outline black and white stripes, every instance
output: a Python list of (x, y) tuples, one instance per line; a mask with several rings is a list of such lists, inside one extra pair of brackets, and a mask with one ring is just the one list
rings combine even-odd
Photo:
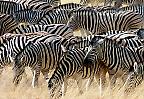
[(70, 25), (75, 31), (78, 28), (82, 28), (87, 30), (91, 32), (93, 34), (100, 34), (102, 32), (107, 32), (112, 30), (123, 31), (129, 30), (131, 29), (138, 28), (142, 26), (143, 19), (141, 15), (137, 13), (131, 12), (133, 11), (129, 12), (131, 11), (125, 12), (112, 13), (102, 12), (96, 12), (96, 11), (92, 9), (86, 8), (87, 9), (82, 9), (74, 11), (72, 15), (71, 14), (71, 19), (69, 20), (68, 25)]

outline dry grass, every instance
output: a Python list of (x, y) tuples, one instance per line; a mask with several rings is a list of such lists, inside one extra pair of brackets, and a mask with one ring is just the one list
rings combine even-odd
[[(28, 69), (26, 69), (26, 72), (28, 75), (27, 81), (26, 79), (23, 79), (19, 86), (16, 89), (13, 85), (12, 81), (13, 77), (13, 73), (11, 69), (12, 68), (7, 68), (2, 74), (1, 78), (0, 79), (0, 99), (47, 99), (48, 97), (48, 92), (47, 85), (42, 76), (40, 77), (39, 82), (39, 87), (37, 88), (32, 88), (31, 85), (32, 75), (30, 70)], [(70, 80), (69, 83), (68, 89), (65, 97), (63, 98), (66, 99), (144, 99), (144, 89), (143, 84), (136, 89), (136, 92), (132, 93), (133, 94), (128, 97), (124, 97), (122, 87), (121, 90), (118, 84), (115, 89), (112, 91), (107, 88), (103, 94), (103, 95), (101, 98), (100, 95), (98, 85), (94, 82), (89, 91), (88, 91), (81, 95), (78, 95), (78, 91), (76, 83), (72, 80)], [(122, 82), (118, 81), (119, 84)]]

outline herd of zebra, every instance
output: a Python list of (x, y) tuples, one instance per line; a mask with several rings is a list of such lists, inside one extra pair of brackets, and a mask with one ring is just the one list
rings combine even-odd
[[(114, 0), (105, 0), (104, 6), (88, 6), (89, 1), (80, 0), (80, 4), (73, 3), (63, 4), (62, 5), (60, 0), (13, 0), (5, 1), (0, 0), (0, 64), (1, 74), (5, 67), (10, 65), (13, 68), (14, 74), (13, 82), (16, 87), (19, 84), (22, 78), (26, 76), (25, 69), (26, 67), (30, 67), (33, 75), (32, 83), (32, 87), (38, 86), (38, 79), (41, 73), (43, 74), (44, 78), (47, 82), (50, 95), (51, 98), (64, 96), (67, 90), (68, 79), (73, 79), (76, 81), (79, 88), (79, 92), (82, 94), (84, 92), (82, 84), (83, 79), (88, 79), (86, 86), (85, 86), (87, 90), (96, 77), (103, 90), (105, 89), (106, 77), (106, 73), (110, 74), (109, 75), (109, 79), (111, 88), (114, 88), (117, 78), (122, 78), (123, 84), (125, 88), (125, 93), (128, 94), (143, 81), (144, 69), (144, 31), (143, 27), (144, 17), (144, 0), (116, 0), (113, 6), (108, 6), (108, 3)], [(81, 36), (75, 36), (74, 32), (81, 29)], [(128, 3), (126, 7), (120, 6), (114, 6), (117, 5), (122, 5), (124, 1)], [(50, 72), (52, 75), (50, 78), (48, 75)]]

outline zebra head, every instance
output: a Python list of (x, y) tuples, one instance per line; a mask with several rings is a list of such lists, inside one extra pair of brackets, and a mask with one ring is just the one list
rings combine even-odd
[(86, 54), (85, 58), (84, 59), (84, 66), (88, 66), (93, 65), (95, 58), (94, 60), (95, 54), (95, 50), (91, 47), (93, 46), (89, 46), (88, 51)]
[(125, 84), (125, 93), (128, 94), (128, 93), (133, 91), (137, 86), (141, 84), (143, 80), (144, 70), (144, 65), (140, 63), (141, 64), (137, 64), (137, 62), (135, 62), (132, 68), (134, 68), (130, 70)]
[(84, 65), (91, 65), (96, 64), (93, 62), (97, 62), (94, 60), (98, 60), (95, 58), (101, 58), (102, 54), (101, 56), (102, 51), (101, 53), (102, 49), (101, 51), (101, 45), (104, 41), (103, 36), (102, 37), (98, 36), (96, 36), (91, 40), (90, 44), (88, 52), (87, 52), (85, 57), (84, 60)]
[(25, 65), (24, 67), (26, 57), (24, 57), (26, 56), (22, 54), (22, 55), (15, 56), (17, 57), (14, 59), (14, 64), (13, 62), (14, 66), (13, 65), (14, 76), (13, 83), (17, 86), (21, 80), (22, 78), (22, 74), (23, 74), (25, 70)]
[(13, 65), (14, 77), (13, 82), (15, 85), (19, 85), (17, 84), (21, 81), (22, 77), (23, 72), (24, 74), (25, 68), (26, 67), (28, 62), (26, 62), (30, 60), (27, 59), (27, 56), (25, 52), (27, 52), (25, 50), (30, 47), (28, 46), (33, 43), (29, 42), (22, 51), (17, 54), (14, 59)]
[(60, 85), (58, 84), (56, 78), (52, 77), (51, 77), (48, 82), (48, 87), (50, 98), (53, 98), (57, 96), (54, 96), (58, 93), (61, 87), (57, 85)]

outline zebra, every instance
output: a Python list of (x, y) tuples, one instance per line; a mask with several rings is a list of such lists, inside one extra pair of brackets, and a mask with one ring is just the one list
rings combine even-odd
[(71, 26), (73, 29), (74, 30), (75, 30), (79, 28), (81, 28), (91, 32), (92, 33), (86, 33), (89, 34), (98, 34), (109, 31), (113, 30), (122, 31), (126, 31), (131, 29), (140, 28), (138, 27), (142, 26), (143, 19), (141, 15), (137, 13), (131, 11), (123, 12), (114, 13), (102, 12), (97, 12), (91, 9), (81, 9), (79, 10), (73, 11), (71, 15), (71, 17), (67, 24)]
[(140, 14), (144, 17), (144, 6), (141, 4), (134, 4), (136, 5), (132, 5), (124, 7), (119, 8), (118, 11), (131, 11), (136, 12)]
[(10, 15), (4, 14), (0, 14), (0, 35), (2, 35), (6, 33), (11, 32), (18, 26), (18, 24), (14, 18)]
[[(50, 34), (52, 35), (40, 36), (30, 37), (18, 35), (18, 36), (10, 38), (11, 39), (5, 42), (3, 43), (5, 44), (1, 44), (0, 49), (0, 64), (2, 68), (8, 65), (12, 66), (10, 65), (13, 63), (14, 59), (18, 53), (19, 53), (25, 48), (28, 43), (32, 41), (33, 42), (50, 42), (54, 40), (56, 40), (62, 43), (65, 48), (70, 49), (74, 46), (74, 45), (75, 44), (71, 45), (71, 41), (72, 43), (74, 39), (75, 41), (75, 38), (68, 39), (68, 38), (66, 39), (60, 36), (54, 35), (56, 34)], [(47, 78), (47, 76), (45, 73), (45, 78)]]
[(85, 64), (87, 64), (87, 61), (89, 64), (95, 61), (89, 57), (93, 57), (90, 55), (97, 55), (97, 56), (100, 60), (104, 62), (104, 64), (108, 67), (108, 71), (110, 76), (111, 86), (113, 86), (116, 80), (116, 77), (121, 76), (122, 76), (123, 81), (125, 82), (128, 72), (129, 69), (132, 65), (133, 67), (134, 62), (143, 63), (144, 59), (143, 61), (142, 53), (144, 53), (140, 50), (134, 51), (134, 49), (130, 47), (126, 47), (120, 46), (113, 41), (109, 39), (104, 39), (96, 40), (96, 38), (92, 40), (91, 45), (92, 43), (92, 49), (90, 46), (90, 49), (85, 58), (84, 63)]
[(95, 35), (88, 35), (90, 36), (82, 37), (76, 36), (69, 38), (74, 40), (69, 40), (71, 41), (70, 44), (71, 45), (73, 46), (70, 48), (75, 49), (82, 49), (80, 48), (84, 49), (88, 48), (90, 46), (90, 42)]
[(144, 72), (144, 68), (143, 64), (139, 64), (136, 62), (135, 62), (132, 68), (129, 70), (129, 74), (127, 78), (126, 82), (124, 86), (125, 86), (125, 93), (128, 94), (133, 91), (134, 91), (134, 89), (142, 83), (143, 79)]
[[(87, 78), (91, 77), (94, 73), (95, 69), (94, 66), (92, 66), (88, 68), (84, 68), (83, 65), (84, 58), (86, 54), (87, 50), (85, 49), (73, 49), (71, 50), (67, 50), (64, 55), (61, 59), (58, 65), (54, 71), (54, 72), (48, 82), (48, 87), (50, 94), (51, 97), (53, 97), (55, 93), (56, 96), (58, 93), (56, 93), (58, 88), (58, 90), (59, 92), (61, 88), (63, 83), (65, 84), (64, 89), (65, 89), (63, 95), (64, 95), (66, 91), (67, 79), (71, 78), (76, 80), (78, 85), (80, 89), (80, 93), (82, 93), (82, 89), (83, 89), (81, 85), (82, 81), (81, 79), (83, 78)], [(92, 69), (93, 70), (93, 74), (92, 71)], [(90, 70), (91, 72), (89, 72)]]
[(101, 39), (107, 38), (112, 40), (116, 42), (118, 44), (122, 46), (126, 46), (125, 47), (127, 46), (135, 48), (141, 46), (143, 46), (144, 42), (143, 44), (143, 39), (139, 39), (139, 37), (136, 33), (135, 35), (135, 31), (131, 32), (127, 31), (123, 32), (125, 31), (109, 31), (104, 34), (106, 35), (91, 35), (84, 37), (82, 37), (76, 36), (69, 39), (74, 39), (72, 40), (71, 40), (70, 45), (72, 45), (74, 46), (70, 48), (87, 48), (92, 44), (90, 44), (92, 39), (94, 38), (98, 38), (98, 40)]
[(45, 11), (29, 10), (19, 11), (14, 13), (13, 16), (15, 19), (16, 20), (19, 22), (23, 23), (34, 24), (46, 25), (51, 24), (63, 24), (67, 23), (68, 19), (69, 19), (68, 15), (69, 15), (70, 10), (62, 9), (52, 9), (54, 10)]
[(53, 3), (44, 2), (46, 1), (32, 0), (27, 0), (23, 1), (15, 1), (14, 4), (16, 2), (18, 4), (26, 7), (27, 8), (22, 10), (29, 10), (27, 9), (32, 10), (42, 10), (46, 11), (51, 9), (53, 6), (54, 5), (50, 5)]
[(45, 2), (50, 5), (55, 6), (61, 5), (61, 0), (40, 0), (42, 1), (38, 0), (30, 0), (26, 3), (29, 5), (38, 3), (43, 2)]
[[(144, 2), (143, 0), (116, 0), (114, 4), (114, 6), (118, 8), (122, 6), (123, 2), (124, 3), (131, 5), (139, 4), (143, 4)], [(107, 0), (106, 5), (108, 4), (111, 5), (113, 3), (111, 2), (115, 0)]]
[(71, 10), (65, 9), (54, 9), (49, 11), (36, 23), (39, 24), (43, 25), (54, 24), (66, 24), (68, 22), (69, 18), (69, 14)]
[(51, 10), (53, 6), (49, 4), (46, 2), (36, 2), (38, 3), (34, 3), (27, 5), (28, 7), (28, 9), (33, 10), (39, 10), (46, 11)]
[(29, 33), (33, 33), (41, 31), (45, 31), (49, 33), (47, 34), (56, 34), (62, 36), (66, 38), (69, 38), (75, 35), (73, 35), (73, 30), (68, 26), (65, 24), (57, 24), (43, 25), (35, 25), (37, 24), (29, 25), (22, 24), (18, 26), (12, 33), (17, 34)]
[(27, 45), (21, 52), (17, 54), (14, 60), (14, 64), (13, 69), (14, 73), (14, 77), (13, 81), (15, 85), (17, 85), (21, 79), (21, 75), (22, 75), (24, 71), (26, 66), (28, 66), (32, 69), (33, 73), (33, 80), (32, 84), (34, 88), (37, 84), (38, 86), (38, 78), (40, 74), (40, 70), (45, 76), (45, 72), (47, 75), (49, 71), (55, 69), (57, 65), (59, 62), (59, 61), (63, 54), (63, 48), (60, 42), (56, 40), (55, 40), (51, 42), (37, 42), (35, 43), (31, 42), (28, 44)]
[(22, 4), (29, 5), (38, 3), (43, 2), (45, 2), (50, 5), (55, 6), (57, 6), (62, 3), (61, 2), (60, 0), (9, 0), (11, 1)]
[(13, 14), (12, 15), (17, 22), (22, 23), (34, 24), (38, 24), (36, 23), (47, 13), (44, 11), (30, 10), (25, 10), (21, 11), (18, 11)]
[(99, 7), (94, 7), (94, 11), (95, 10), (98, 12), (104, 12), (117, 13), (119, 11), (118, 8), (111, 6), (97, 6)]
[(14, 12), (28, 9), (29, 8), (25, 5), (19, 4), (14, 2), (6, 1), (0, 1), (0, 13), (3, 14), (13, 14)]
[(29, 42), (39, 42), (37, 41), (42, 42), (51, 42), (53, 40), (58, 40), (63, 41), (64, 46), (68, 45), (66, 44), (68, 43), (64, 40), (63, 40), (64, 38), (60, 36), (53, 34), (48, 34), (50, 35), (42, 36), (44, 35), (40, 36), (36, 36), (32, 37), (20, 35), (10, 38), (8, 38), (10, 39), (6, 41), (0, 45), (0, 53), (1, 51), (0, 57), (1, 57), (0, 59), (1, 65), (5, 65), (10, 64), (13, 60), (10, 58), (15, 58), (18, 53), (22, 51)]

